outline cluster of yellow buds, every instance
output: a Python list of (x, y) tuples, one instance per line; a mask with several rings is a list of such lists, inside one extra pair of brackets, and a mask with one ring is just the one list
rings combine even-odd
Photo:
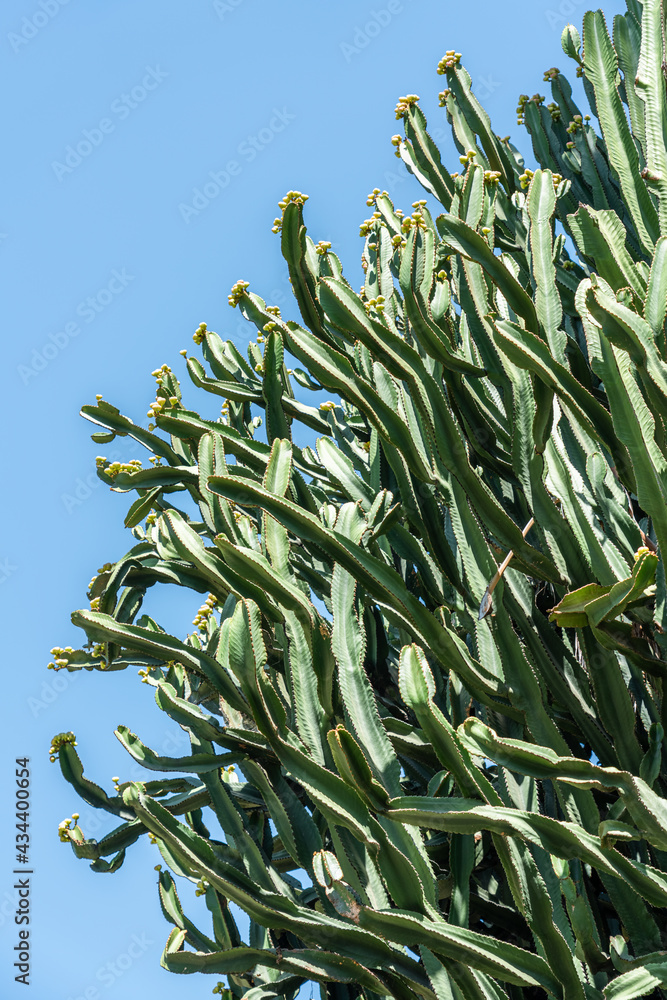
[(368, 196), (366, 203), (369, 207), (376, 203), (377, 196), (389, 197), (389, 194), (387, 190), (382, 190), (382, 191), (378, 188), (374, 188), (372, 192)]
[(448, 279), (447, 278), (447, 272), (444, 270), (440, 270), (436, 275), (436, 280), (443, 282)]
[(282, 212), (281, 217), (276, 217), (272, 229), (273, 234), (281, 231), (283, 222), (284, 213), (288, 204), (293, 203), (302, 206), (309, 196), (297, 191), (288, 191), (278, 205)]
[(153, 456), (149, 457), (149, 462), (155, 467), (161, 466), (162, 462), (162, 457), (158, 455)]
[(90, 610), (97, 611), (99, 610), (101, 598), (98, 596), (90, 600)]
[(526, 168), (523, 174), (519, 178), (522, 189), (527, 189), (534, 175), (534, 171), (533, 171), (528, 168)]
[(405, 140), (399, 135), (393, 135), (391, 139), (391, 143), (395, 148), (395, 156), (400, 158), (400, 149), (401, 143)]
[(68, 646), (69, 647), (53, 647), (50, 651), (51, 655), (55, 657), (55, 662), (49, 662), (47, 669), (52, 669), (57, 671), (66, 667), (69, 662), (69, 656), (74, 652), (73, 648)]
[(245, 294), (250, 283), (239, 279), (232, 287), (228, 300), (230, 306), (236, 307)]
[(92, 649), (92, 656), (95, 657), (106, 658), (106, 651), (104, 643), (95, 643)]
[(558, 173), (553, 173), (552, 177), (553, 181), (554, 189), (556, 191), (562, 182), (564, 177)]
[(370, 441), (366, 441), (361, 443), (361, 446), (364, 451), (368, 453), (370, 452)]
[(142, 678), (142, 683), (149, 683), (149, 670), (141, 667), (138, 671), (138, 675)]
[[(96, 575), (92, 577), (92, 578), (88, 586), (88, 591), (92, 588), (98, 576), (109, 571), (113, 568), (113, 564), (107, 561), (102, 567), (98, 568)], [(97, 462), (98, 465), (106, 460), (98, 457)]]
[(552, 67), (545, 71), (543, 78), (544, 82), (552, 81), (558, 78), (560, 74), (560, 70), (556, 67)]
[(332, 245), (330, 241), (319, 241), (315, 248), (315, 253), (321, 256), (325, 255)]
[(403, 233), (407, 233), (414, 227), (425, 229), (427, 228), (426, 221), (422, 211), (420, 209), (416, 209), (411, 215), (403, 219), (401, 227)]
[(394, 248), (404, 248), (407, 242), (399, 233), (393, 236), (391, 241)]
[[(151, 832), (149, 831), (147, 836), (150, 843), (154, 845), (157, 844), (157, 839), (155, 835)], [(155, 870), (161, 869), (161, 866), (157, 866)]]
[(563, 261), (561, 266), (567, 271), (575, 270), (575, 263), (571, 260), (567, 259)]
[(458, 64), (459, 64), (462, 57), (462, 54), (453, 50), (447, 50), (445, 55), (439, 62), (437, 68), (437, 73), (440, 75), (444, 75), (448, 70), (453, 68)]
[(543, 95), (536, 93), (531, 98), (524, 94), (519, 95), (518, 103), (516, 108), (517, 116), (517, 124), (521, 125), (525, 124), (525, 108), (526, 104), (532, 102), (538, 106), (542, 104), (545, 99)]
[[(154, 419), (162, 413), (166, 405), (167, 401), (164, 397), (158, 397), (154, 402), (150, 404), (150, 408), (147, 412), (147, 417)], [(153, 422), (153, 428), (156, 426)]]
[(380, 295), (376, 298), (372, 298), (364, 304), (365, 310), (369, 315), (372, 308), (379, 313), (383, 313), (385, 308), (385, 296)]
[(333, 401), (328, 400), (319, 404), (319, 409), (322, 411), (331, 411), (335, 409), (336, 405)]
[(477, 155), (477, 150), (469, 150), (466, 154), (459, 157), (459, 162), (465, 167), (474, 162), (474, 160)]
[(98, 467), (103, 467), (105, 473), (113, 479), (121, 473), (125, 473), (130, 475), (142, 470), (142, 463), (140, 459), (133, 459), (126, 463), (122, 463), (117, 461), (107, 465), (105, 459), (100, 460), (96, 458), (96, 463)]
[[(277, 318), (281, 318), (281, 312), (279, 306), (266, 306), (266, 312), (277, 317)], [(328, 246), (332, 246), (329, 243)]]
[(365, 237), (374, 231), (378, 222), (382, 226), (386, 226), (386, 222), (383, 220), (380, 212), (376, 210), (370, 218), (363, 221), (360, 225), (360, 236)]
[(77, 743), (74, 733), (70, 731), (71, 732), (62, 733), (58, 734), (52, 739), (50, 748), (49, 749), (50, 761), (55, 762), (55, 755), (62, 746), (68, 743), (76, 747)]
[(404, 117), (409, 108), (421, 99), (417, 95), (411, 94), (404, 97), (400, 97), (395, 109), (395, 114), (397, 121)]
[(206, 891), (210, 884), (202, 877), (196, 884), (195, 895), (200, 896), (205, 895)]
[(200, 345), (204, 341), (207, 330), (207, 324), (203, 321), (197, 328), (192, 338), (196, 345)]
[(208, 627), (208, 622), (218, 602), (214, 595), (209, 594), (207, 600), (199, 609), (192, 623), (202, 632), (206, 632)]
[(494, 171), (488, 170), (484, 172), (484, 179), (487, 184), (498, 184), (500, 180), (501, 176), (501, 171)]
[(414, 210), (411, 217), (414, 225), (418, 228), (426, 229), (427, 227), (426, 220), (421, 207)]
[[(568, 134), (574, 136), (576, 133), (584, 128), (583, 122), (586, 121), (586, 122), (590, 121), (590, 115), (586, 115), (582, 120), (582, 115), (575, 115), (568, 125), (566, 130)], [(566, 145), (568, 149), (574, 149), (575, 145), (574, 141), (569, 141)]]
[(232, 995), (230, 990), (228, 990), (223, 982), (218, 982), (212, 991), (213, 994), (217, 994), (221, 995), (226, 993)]
[(388, 228), (387, 224), (381, 216), (379, 212), (374, 212), (370, 219), (364, 219), (364, 220), (359, 227), (359, 236), (369, 236), (373, 233), (377, 231), (378, 224), (383, 230)]
[(162, 385), (162, 379), (164, 375), (168, 375), (172, 373), (170, 366), (164, 363), (159, 369), (154, 370), (151, 374), (156, 380), (158, 386)]
[(71, 838), (68, 836), (68, 832), (71, 828), (72, 821), (77, 827), (77, 822), (79, 818), (79, 813), (73, 813), (71, 818), (66, 818), (58, 825), (58, 832), (59, 840), (65, 843), (69, 842)]
[(561, 120), (562, 114), (560, 108), (555, 102), (551, 102), (547, 105), (547, 109), (549, 112), (553, 121), (557, 122)]
[(439, 107), (446, 107), (447, 101), (452, 93), (451, 89), (447, 88), (438, 93), (439, 103)]
[[(270, 333), (278, 328), (278, 324), (273, 321), (269, 321), (262, 328), (264, 333)], [(265, 339), (262, 337), (262, 341)], [(259, 341), (259, 335), (258, 338)]]

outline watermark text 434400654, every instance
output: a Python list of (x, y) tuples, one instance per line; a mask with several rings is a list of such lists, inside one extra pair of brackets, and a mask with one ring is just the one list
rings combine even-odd
[(146, 71), (141, 80), (127, 92), (123, 92), (111, 102), (110, 109), (111, 117), (102, 117), (93, 128), (82, 130), (80, 139), (66, 147), (62, 160), (53, 160), (51, 165), (55, 175), (60, 182), (78, 167), (103, 143), (107, 136), (115, 131), (118, 122), (125, 120), (169, 75), (158, 66), (147, 66)]

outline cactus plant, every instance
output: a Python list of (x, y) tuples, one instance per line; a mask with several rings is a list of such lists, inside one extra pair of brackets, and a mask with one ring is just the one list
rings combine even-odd
[[(407, 216), (378, 188), (367, 199), (373, 214), (362, 224), (364, 287), (354, 291), (328, 241), (314, 243), (304, 225), (305, 194), (288, 192), (275, 222), (300, 318), (288, 319), (240, 281), (229, 300), (259, 332), (245, 356), (201, 323), (186, 370), (195, 387), (222, 400), (221, 416), (210, 420), (183, 406), (178, 379), (167, 365), (154, 372), (158, 389), (147, 430), (100, 398), (82, 414), (100, 427), (94, 441), (131, 436), (150, 451), (152, 467), (98, 461), (98, 475), (116, 491), (137, 494), (125, 520), (136, 544), (90, 581), (91, 608), (72, 615), (89, 640), (80, 650), (55, 648), (53, 669), (114, 671), (135, 664), (161, 710), (190, 738), (188, 755), (163, 757), (121, 724), (115, 735), (147, 773), (144, 781), (116, 780), (108, 792), (84, 775), (73, 732), (54, 737), (50, 752), (82, 800), (111, 814), (120, 824), (98, 842), (69, 819), (58, 833), (97, 872), (115, 872), (132, 843), (147, 835), (159, 849), (158, 888), (164, 916), (172, 925), (161, 963), (175, 973), (206, 972), (219, 980), (213, 991), (247, 998), (292, 997), (310, 979), (328, 996), (493, 1000), (548, 995), (559, 1000), (627, 1000), (667, 988), (667, 831), (664, 680), (667, 675), (667, 408), (667, 182), (664, 13), (660, 0), (629, 0), (610, 37), (601, 10), (585, 14), (582, 39), (571, 24), (561, 40), (582, 79), (591, 114), (581, 112), (563, 73), (546, 71), (553, 101), (522, 95), (516, 112), (530, 136), (537, 169), (528, 170), (516, 145), (495, 135), (457, 52), (449, 50), (437, 68), (448, 82), (440, 97), (461, 156), (456, 174), (445, 169), (415, 94), (399, 99), (394, 150), (428, 193)], [(164, 582), (206, 596), (187, 638), (178, 638), (140, 610), (148, 589)], [(175, 886), (178, 878), (194, 882), (207, 910), (186, 916)], [(228, 904), (249, 915), (249, 939), (244, 941)], [(315, 447), (298, 443), (304, 428), (317, 435)], [(225, 839), (208, 829), (213, 814)]]

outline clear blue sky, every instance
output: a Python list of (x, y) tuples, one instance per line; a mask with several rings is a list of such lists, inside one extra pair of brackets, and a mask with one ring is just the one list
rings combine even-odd
[[(128, 499), (108, 491), (94, 476), (94, 456), (134, 457), (134, 453), (93, 444), (78, 408), (100, 394), (140, 421), (155, 393), (151, 371), (166, 361), (179, 373), (179, 353), (201, 321), (242, 345), (247, 337), (242, 318), (227, 307), (227, 292), (239, 277), (291, 315), (285, 266), (271, 228), (280, 198), (290, 188), (309, 193), (306, 220), (314, 240), (330, 239), (352, 280), (361, 282), (359, 224), (367, 215), (366, 195), (375, 186), (386, 188), (405, 211), (423, 193), (393, 154), (390, 137), (399, 130), (393, 110), (400, 95), (418, 93), (435, 138), (449, 133), (436, 93), (444, 86), (434, 69), (447, 48), (459, 50), (499, 134), (510, 134), (532, 164), (529, 144), (515, 120), (517, 95), (544, 91), (543, 70), (556, 64), (574, 77), (560, 48), (560, 28), (570, 19), (579, 25), (586, 5), (576, 0), (470, 0), (410, 0), (278, 2), (274, 0), (112, 0), (4, 0), (0, 36), (5, 145), (0, 243), (5, 364), (0, 602), (7, 680), (2, 766), (5, 818), (0, 839), (0, 993), (4, 998), (25, 995), (13, 979), (13, 820), (11, 797), (14, 757), (32, 757), (32, 995), (53, 1000), (129, 1000), (209, 997), (216, 976), (176, 977), (158, 967), (169, 928), (159, 910), (153, 867), (159, 860), (156, 847), (136, 845), (116, 875), (96, 875), (57, 839), (57, 822), (78, 810), (86, 835), (99, 836), (111, 825), (79, 802), (48, 757), (49, 738), (58, 731), (74, 729), (87, 775), (110, 789), (112, 776), (139, 777), (112, 733), (123, 722), (161, 753), (185, 753), (181, 731), (160, 712), (135, 673), (53, 675), (46, 667), (52, 645), (80, 645), (81, 635), (68, 620), (72, 609), (87, 606), (85, 587), (98, 566), (121, 556), (134, 541), (122, 525)], [(177, 594), (163, 599), (158, 611), (165, 627), (181, 632), (198, 604)], [(185, 891), (190, 914), (195, 920), (205, 907)], [(459, 164), (448, 140), (443, 145), (451, 171)]]

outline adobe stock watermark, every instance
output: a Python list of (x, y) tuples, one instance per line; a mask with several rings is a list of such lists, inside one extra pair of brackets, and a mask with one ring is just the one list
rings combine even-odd
[(356, 25), (351, 41), (342, 41), (339, 46), (345, 60), (349, 64), (355, 56), (361, 54), (368, 46), (391, 22), (396, 15), (402, 13), (404, 9), (402, 0), (388, 0), (386, 7), (371, 10), (363, 25)]
[(10, 45), (16, 54), (35, 37), (59, 13), (61, 8), (68, 4), (71, 0), (39, 0), (38, 9), (34, 11), (32, 15), (23, 18), (19, 32), (9, 32), (7, 36)]
[(19, 900), (18, 890), (14, 890), (13, 892), (5, 891), (4, 896), (0, 905), (0, 927), (2, 927), (7, 919), (11, 919), (12, 924)]
[[(56, 357), (69, 346), (72, 340), (79, 336), (83, 328), (82, 324), (74, 320), (70, 320), (59, 330), (48, 335), (48, 340), (39, 350), (33, 347), (30, 363), (17, 365), (17, 372), (24, 385), (45, 370)], [(91, 324), (125, 289), (134, 279), (133, 275), (128, 274), (125, 268), (112, 270), (110, 278), (104, 286), (77, 304), (75, 314), (87, 325)]]
[(550, 27), (561, 32), (570, 20), (572, 14), (585, 3), (585, 0), (562, 0), (556, 9), (550, 8), (544, 12)]
[[(178, 209), (185, 223), (189, 224), (192, 218), (197, 216), (230, 185), (232, 179), (242, 173), (244, 164), (236, 159), (230, 159), (220, 171), (209, 171), (208, 178), (201, 187), (193, 188), (191, 201), (187, 203), (181, 202)], [(266, 126), (253, 135), (249, 135), (237, 145), (236, 154), (247, 164), (252, 163), (297, 116), (289, 111), (286, 107), (281, 108), (274, 107), (272, 116)]]
[(101, 986), (90, 984), (82, 992), (68, 995), (68, 1000), (98, 1000), (103, 996), (100, 986), (107, 989), (113, 986), (130, 968), (135, 962), (143, 957), (154, 942), (147, 937), (146, 933), (138, 934), (134, 933), (131, 937), (124, 951), (119, 954), (111, 961), (107, 962), (96, 970), (95, 981)]
[(0, 560), (0, 585), (4, 584), (18, 569), (18, 567), (12, 563), (9, 558), (6, 557)]
[[(68, 690), (73, 681), (80, 676), (81, 671), (59, 670), (51, 677), (43, 682), (37, 695), (32, 695), (27, 698), (27, 704), (33, 718), (37, 718), (42, 712), (46, 710), (58, 700), (61, 694)], [(48, 671), (49, 675), (54, 671)]]
[(213, 7), (221, 21), (223, 20), (227, 14), (231, 13), (242, 4), (245, 0), (214, 0)]
[(82, 130), (82, 138), (72, 145), (66, 147), (63, 161), (53, 160), (51, 166), (59, 182), (72, 173), (102, 144), (107, 136), (115, 131), (118, 122), (123, 121), (146, 100), (150, 93), (156, 90), (168, 75), (158, 66), (154, 67), (146, 66), (146, 72), (141, 81), (128, 92), (124, 92), (110, 104), (110, 111), (114, 118), (102, 117), (94, 128)]
[(492, 75), (484, 76), (481, 75), (473, 80), (472, 93), (481, 101), (485, 101), (497, 90), (503, 85), (500, 82), (495, 80)]

